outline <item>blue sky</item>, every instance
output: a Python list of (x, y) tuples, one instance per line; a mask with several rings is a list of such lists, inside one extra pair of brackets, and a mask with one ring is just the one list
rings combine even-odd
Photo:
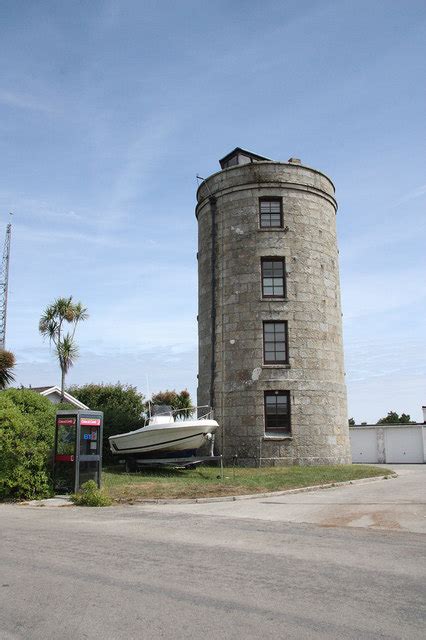
[(244, 1), (57, 1), (3, 0), (0, 4), (0, 230), (3, 235), (9, 211), (14, 211), (7, 344), (18, 355), (17, 383), (32, 386), (59, 382), (58, 367), (37, 329), (41, 310), (57, 296), (71, 294), (88, 306), (91, 318), (78, 331), (81, 356), (68, 378), (70, 384), (96, 381), (133, 383), (145, 393), (164, 387), (196, 389), (197, 337), (196, 221), (194, 214), (196, 173), (205, 176), (219, 169), (217, 160), (237, 145), (280, 161), (295, 156), (330, 175), (336, 183), (349, 411), (357, 420), (375, 421), (391, 409), (408, 411), (420, 421), (420, 406), (426, 403), (425, 366), (425, 275), (426, 7), (424, 0)]

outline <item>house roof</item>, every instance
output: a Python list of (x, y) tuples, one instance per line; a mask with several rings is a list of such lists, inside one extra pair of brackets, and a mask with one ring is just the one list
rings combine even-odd
[[(30, 387), (31, 390), (40, 393), (41, 396), (47, 397), (52, 394), (56, 393), (60, 395), (61, 394), (61, 390), (58, 386), (54, 385), (52, 386)], [(85, 409), (89, 410), (89, 407), (81, 402), (76, 398), (70, 394), (65, 391), (64, 396), (65, 401), (71, 404), (80, 409)]]

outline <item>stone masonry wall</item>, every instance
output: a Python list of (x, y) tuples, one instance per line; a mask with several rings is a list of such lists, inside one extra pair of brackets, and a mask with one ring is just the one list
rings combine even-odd
[[(199, 361), (198, 404), (209, 404), (211, 365), (211, 319), (212, 195), (216, 200), (216, 283), (215, 394), (215, 415), (222, 428), (218, 443), (227, 459), (237, 454), (242, 464), (295, 464), (350, 463), (350, 451), (344, 371), (338, 261), (336, 237), (334, 187), (330, 180), (321, 173), (300, 165), (272, 162), (260, 162), (231, 168), (210, 176), (199, 188), (197, 212), (199, 227), (198, 265), (199, 269)], [(265, 436), (264, 393), (267, 389), (291, 391), (291, 437)], [(263, 320), (288, 320), (289, 365), (263, 365)], [(261, 282), (261, 257), (285, 257), (287, 278), (287, 296), (285, 300), (262, 299)], [(259, 229), (259, 200), (260, 196), (282, 196), (285, 229)]]

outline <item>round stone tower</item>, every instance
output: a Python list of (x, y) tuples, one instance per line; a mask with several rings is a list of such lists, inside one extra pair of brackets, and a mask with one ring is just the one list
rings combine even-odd
[(199, 358), (198, 405), (212, 405), (222, 430), (217, 439), (218, 446), (228, 461), (236, 454), (241, 464), (327, 464), (351, 462), (345, 387), (339, 278), (335, 220), (337, 205), (332, 181), (319, 171), (303, 166), (298, 159), (290, 159), (287, 163), (274, 161), (238, 148), (220, 161), (222, 170), (203, 181), (197, 192), (199, 297)]

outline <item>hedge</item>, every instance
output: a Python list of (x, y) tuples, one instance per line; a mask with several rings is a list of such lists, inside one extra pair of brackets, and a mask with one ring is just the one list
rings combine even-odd
[(51, 469), (51, 458), (54, 441), (54, 429), (56, 408), (47, 399), (32, 391), (23, 389), (10, 389), (0, 392), (0, 500), (12, 500), (33, 499), (47, 497), (52, 494)]

